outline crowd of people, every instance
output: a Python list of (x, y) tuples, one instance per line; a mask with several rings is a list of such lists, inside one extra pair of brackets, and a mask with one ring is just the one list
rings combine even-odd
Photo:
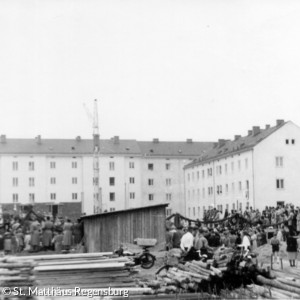
[(74, 223), (68, 218), (55, 218), (48, 216), (39, 220), (36, 218), (33, 220), (22, 220), (19, 216), (11, 217), (4, 221), (0, 230), (0, 250), (4, 251), (4, 254), (13, 254), (20, 253), (24, 251), (32, 252), (45, 251), (55, 251), (59, 253), (64, 250), (69, 251), (72, 247), (76, 247), (83, 244), (83, 225), (79, 219)]
[[(236, 248), (242, 248), (246, 250), (256, 252), (257, 248), (267, 243), (268, 239), (268, 232), (272, 233), (272, 238), (269, 239), (271, 244), (274, 263), (279, 263), (279, 254), (281, 249), (287, 252), (289, 261), (291, 267), (295, 267), (295, 261), (297, 257), (297, 252), (300, 252), (300, 209), (290, 204), (289, 205), (274, 207), (267, 207), (261, 212), (250, 207), (243, 212), (231, 211), (232, 212), (225, 211), (224, 215), (216, 209), (212, 209), (206, 212), (204, 216), (203, 221), (197, 220), (193, 222), (182, 219), (180, 223), (176, 227), (174, 223), (169, 223), (167, 227), (166, 242), (167, 251), (173, 248), (178, 248), (182, 250), (187, 257), (193, 258), (194, 253), (199, 250), (202, 255), (214, 251), (220, 246)], [(284, 243), (286, 243), (286, 249), (282, 249)], [(239, 219), (243, 221), (239, 223)]]

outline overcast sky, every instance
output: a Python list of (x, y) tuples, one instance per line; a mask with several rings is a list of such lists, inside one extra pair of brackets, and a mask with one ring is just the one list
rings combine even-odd
[(93, 112), (93, 100), (98, 99), (100, 135), (103, 139), (118, 135), (124, 139), (151, 140), (156, 137), (162, 140), (184, 140), (189, 137), (199, 141), (212, 141), (221, 138), (232, 139), (235, 134), (245, 135), (252, 126), (274, 125), (277, 119), (290, 120), (300, 126), (300, 1), (252, 0), (247, 1), (213, 0), (204, 1), (178, 0), (106, 0), (102, 1), (74, 0), (35, 0), (0, 0), (0, 134), (5, 134), (10, 138), (33, 138), (39, 134), (46, 138), (74, 138), (78, 135), (89, 139), (92, 134), (92, 124), (84, 110), (83, 103)]

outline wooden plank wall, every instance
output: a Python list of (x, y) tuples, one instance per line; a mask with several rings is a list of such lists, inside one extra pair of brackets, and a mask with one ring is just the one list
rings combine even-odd
[(103, 252), (112, 251), (120, 246), (121, 243), (133, 243), (134, 239), (139, 238), (156, 238), (159, 243), (165, 243), (165, 220), (165, 206), (158, 207), (148, 208), (137, 210), (115, 212), (111, 214), (105, 214), (94, 216), (90, 216), (83, 219), (84, 223), (84, 230), (88, 252)]

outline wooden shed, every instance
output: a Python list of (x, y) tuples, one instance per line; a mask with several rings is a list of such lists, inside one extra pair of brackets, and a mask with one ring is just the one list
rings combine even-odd
[(161, 204), (152, 206), (136, 208), (98, 214), (90, 215), (82, 217), (84, 224), (84, 233), (88, 252), (105, 252), (112, 251), (120, 246), (121, 243), (133, 243), (135, 238), (156, 238), (158, 244), (165, 242), (166, 230), (166, 218), (165, 211), (168, 204)]

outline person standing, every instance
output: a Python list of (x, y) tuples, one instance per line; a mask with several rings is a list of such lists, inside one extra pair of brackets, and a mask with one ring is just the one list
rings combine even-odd
[(40, 242), (40, 222), (39, 224), (38, 220), (36, 220), (32, 222), (30, 226), (31, 237), (31, 241), (30, 242), (33, 252), (37, 252), (39, 250)]
[(252, 242), (251, 250), (254, 251), (257, 249), (257, 233), (256, 229), (254, 229), (251, 236), (251, 244)]
[(173, 244), (173, 248), (180, 248), (181, 239), (184, 233), (182, 229), (182, 226), (180, 225), (177, 230), (173, 235), (172, 240)]
[(290, 264), (291, 267), (295, 267), (295, 261), (297, 258), (297, 250), (298, 248), (297, 241), (296, 237), (293, 236), (293, 232), (289, 232), (289, 233), (287, 237), (287, 247), (286, 252), (287, 250), (288, 257)]
[(297, 222), (297, 226), (296, 224), (297, 230), (298, 235), (300, 232), (300, 211), (298, 208), (297, 213), (297, 220), (296, 218)]
[(280, 242), (278, 238), (277, 237), (277, 233), (275, 230), (274, 235), (271, 239), (270, 243), (272, 247), (272, 260), (274, 264), (275, 262), (276, 260), (276, 263), (279, 263), (279, 254)]
[(49, 216), (46, 217), (46, 222), (44, 223), (43, 232), (42, 242), (44, 249), (45, 250), (49, 250), (51, 248), (51, 244), (53, 233), (53, 226), (54, 228), (53, 221), (52, 223)]
[(70, 219), (67, 219), (63, 226), (63, 245), (65, 249), (65, 250), (69, 250), (72, 244), (72, 230), (73, 224), (72, 224)]

